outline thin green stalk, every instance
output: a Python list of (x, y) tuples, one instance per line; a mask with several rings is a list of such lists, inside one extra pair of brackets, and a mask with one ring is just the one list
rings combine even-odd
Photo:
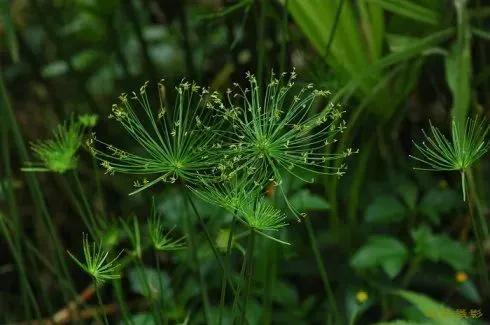
[(485, 215), (484, 209), (480, 199), (479, 198), (474, 179), (472, 169), (467, 169), (466, 173), (466, 177), (469, 189), (470, 196), (470, 200), (472, 200), (475, 207), (477, 208), (478, 216), (482, 230), (481, 228), (484, 238), (484, 240), (488, 239), (489, 235), (488, 230), (488, 225), (486, 220)]
[(129, 69), (129, 65), (124, 55), (124, 52), (121, 46), (121, 43), (119, 39), (120, 34), (117, 31), (115, 25), (114, 27), (115, 21), (115, 12), (112, 12), (105, 16), (105, 24), (110, 36), (109, 40), (110, 40), (109, 44), (111, 44), (111, 50), (114, 50), (117, 59), (122, 68), (124, 74), (125, 82), (129, 82), (131, 78), (130, 70)]
[(99, 169), (97, 165), (97, 159), (92, 154), (91, 158), (92, 164), (92, 168), (94, 172), (96, 187), (96, 197), (98, 200), (97, 202), (99, 203), (101, 208), (100, 208), (102, 216), (106, 217), (105, 198), (102, 186)]
[[(10, 216), (13, 220), (13, 233), (18, 234), (13, 239), (7, 227), (4, 223), (3, 217), (0, 213), (0, 224), (1, 222), (3, 232), (13, 256), (19, 272), (19, 278), (21, 290), (21, 294), (26, 314), (30, 319), (32, 317), (30, 305), (28, 301), (31, 300), (36, 313), (36, 317), (40, 318), (39, 308), (35, 299), (25, 271), (23, 253), (21, 240), (24, 233), (19, 213), (17, 207), (16, 199), (12, 184), (13, 177), (10, 159), (10, 151), (8, 135), (8, 126), (3, 123), (0, 123), (2, 139), (2, 154), (5, 171), (5, 185), (0, 184), (0, 189), (3, 187), (6, 198)], [(3, 117), (0, 121), (7, 121)]]
[(403, 288), (407, 288), (411, 281), (414, 275), (416, 274), (423, 259), (421, 256), (415, 256), (411, 261), (409, 265), (408, 269), (401, 281), (401, 285)]
[[(240, 280), (238, 284), (237, 289), (234, 293), (234, 299), (232, 311), (232, 323), (234, 322), (236, 311), (239, 305), (239, 303), (241, 292), (244, 276), (245, 278), (246, 261), (247, 263), (246, 257), (244, 256), (242, 264), (239, 278)], [(244, 251), (242, 254), (246, 254)]]
[(224, 308), (225, 298), (226, 300), (227, 279), (230, 278), (231, 258), (231, 251), (233, 239), (233, 235), (236, 223), (236, 217), (234, 212), (232, 219), (230, 230), (227, 242), (227, 247), (225, 257), (225, 268), (224, 270), (225, 274), (222, 279), (221, 288), (220, 300), (219, 315), (219, 319), (218, 324), (220, 325), (222, 324), (222, 320)]
[(221, 268), (224, 272), (224, 265), (220, 255), (208, 231), (203, 219), (201, 215), (198, 211), (189, 193), (186, 189), (185, 193), (194, 213), (198, 218), (199, 222), (205, 233), (206, 238), (212, 250), (215, 257), (220, 265)]
[(144, 37), (143, 33), (143, 29), (137, 15), (137, 11), (134, 6), (132, 1), (123, 1), (122, 3), (125, 10), (127, 16), (131, 22), (133, 26), (137, 39), (141, 49), (142, 56), (144, 60), (145, 67), (148, 74), (152, 80), (157, 80), (156, 75), (157, 70), (154, 65), (151, 59), (149, 52), (149, 48), (147, 42)]
[(334, 20), (331, 28), (329, 33), (329, 37), (328, 37), (325, 50), (324, 61), (326, 61), (327, 57), (336, 34), (337, 29), (340, 16), (342, 11), (344, 0), (340, 0), (337, 7)]
[(305, 220), (305, 224), (309, 239), (311, 248), (313, 252), (320, 275), (324, 288), (331, 311), (334, 315), (335, 321), (340, 321), (340, 315), (337, 306), (336, 302), (326, 270), (324, 265), (318, 248), (318, 244), (313, 229), (310, 218), (308, 216)]
[(97, 299), (102, 313), (104, 317), (104, 323), (107, 325), (109, 325), (109, 323), (107, 315), (104, 308), (103, 302), (101, 297), (99, 288), (94, 278), (94, 283)]
[(225, 277), (229, 283), (232, 290), (235, 290), (233, 284), (231, 280), (227, 275), (225, 271), (225, 267), (222, 259), (209, 232), (204, 221), (204, 220), (201, 215), (198, 211), (189, 193), (189, 190), (185, 190), (185, 194), (187, 198), (188, 202), (189, 201), (194, 213), (198, 218), (200, 224), (205, 234), (207, 240), (217, 261), (218, 261), (220, 267)]
[(256, 73), (259, 87), (263, 84), (264, 65), (265, 59), (265, 49), (266, 49), (264, 37), (265, 31), (265, 8), (266, 2), (262, 0), (256, 0), (259, 12), (258, 16), (257, 31), (257, 41), (256, 45), (257, 57), (257, 73)]
[(284, 5), (282, 8), (283, 13), (281, 21), (281, 29), (282, 37), (280, 47), (280, 56), (279, 54), (280, 62), (280, 67), (279, 71), (280, 73), (285, 72), (285, 70), (287, 59), (287, 46), (289, 41), (288, 24), (288, 4), (289, 0), (285, 0)]
[(193, 52), (194, 52), (190, 43), (189, 27), (186, 6), (186, 1), (181, 1), (178, 11), (179, 9), (179, 19), (181, 31), (183, 36), (182, 43), (184, 51), (185, 60), (187, 73), (191, 78), (195, 78), (195, 69), (193, 59)]
[(163, 293), (164, 291), (162, 279), (160, 275), (161, 270), (160, 269), (160, 265), (158, 257), (158, 251), (156, 250), (155, 249), (154, 254), (156, 268), (158, 276), (159, 293), (158, 300), (158, 312), (160, 316), (163, 320), (163, 324), (168, 324), (168, 319), (165, 312), (165, 301), (163, 298)]
[(145, 288), (145, 289), (148, 294), (149, 299), (152, 301), (153, 311), (153, 315), (152, 315), (154, 320), (157, 324), (161, 324), (162, 322), (160, 318), (160, 314), (158, 308), (158, 302), (154, 300), (153, 293), (148, 278), (145, 273), (144, 270), (144, 264), (140, 257), (136, 261), (135, 266), (137, 274), (139, 278), (139, 281), (144, 284)]
[[(18, 270), (19, 274), (19, 278), (22, 290), (26, 296), (23, 300), (24, 307), (26, 311), (26, 315), (28, 319), (32, 318), (30, 309), (31, 303), (34, 310), (36, 319), (41, 319), (41, 314), (40, 309), (32, 289), (28, 280), (27, 272), (26, 272), (22, 256), (20, 252), (20, 248), (15, 247), (14, 241), (4, 221), (4, 216), (0, 214), (0, 227), (10, 249)], [(18, 234), (19, 238), (22, 234)]]
[(267, 260), (266, 267), (267, 267), (265, 283), (263, 303), (264, 317), (263, 324), (270, 324), (272, 320), (272, 288), (274, 288), (276, 275), (277, 275), (277, 245), (268, 241), (265, 241), (266, 245), (268, 245), (267, 255), (266, 256)]
[(485, 233), (486, 223), (482, 218), (479, 210), (478, 213), (478, 218), (475, 217), (474, 206), (476, 205), (478, 210), (477, 201), (478, 201), (476, 189), (473, 178), (470, 173), (467, 178), (470, 188), (468, 204), (468, 208), (472, 224), (472, 228), (475, 236), (477, 247), (478, 260), (479, 270), (480, 275), (482, 284), (484, 289), (485, 295), (488, 295), (490, 290), (490, 281), (488, 271), (488, 266), (486, 262), (484, 244), (486, 237)]
[[(100, 230), (98, 226), (97, 220), (96, 220), (89, 203), (79, 178), (78, 173), (75, 169), (73, 172), (73, 176), (75, 180), (76, 186), (80, 195), (82, 202), (87, 214), (88, 218), (91, 223), (92, 228), (94, 232), (94, 234), (100, 234)], [(93, 238), (97, 238), (99, 237), (95, 237)]]
[[(55, 252), (56, 263), (61, 270), (60, 274), (67, 279), (70, 284), (70, 288), (68, 288), (72, 293), (76, 293), (68, 271), (67, 263), (62, 250), (63, 245), (62, 245), (47, 208), (38, 180), (32, 173), (26, 173), (26, 178), (30, 192), (36, 207), (36, 213), (39, 213), (46, 228)], [(29, 161), (29, 157), (26, 146), (15, 117), (9, 102), (4, 84), (2, 75), (0, 73), (0, 114), (6, 117), (6, 119), (11, 128), (15, 145), (18, 151), (19, 156), (22, 163)], [(62, 289), (62, 293), (66, 302), (70, 301), (70, 297)]]
[(117, 303), (121, 311), (121, 313), (122, 317), (125, 325), (129, 324), (133, 325), (134, 323), (130, 317), (130, 314), (127, 306), (125, 300), (120, 278), (112, 281), (113, 286)]
[(60, 177), (61, 185), (63, 188), (64, 193), (69, 196), (69, 200), (74, 207), (77, 211), (86, 227), (88, 231), (88, 232), (92, 238), (98, 238), (94, 228), (93, 229), (92, 223), (91, 221), (77, 199), (77, 197), (74, 192), (71, 186), (64, 177)]
[(252, 282), (254, 267), (254, 258), (255, 236), (255, 232), (252, 228), (249, 238), (249, 241), (245, 257), (246, 265), (246, 286), (244, 296), (244, 302), (241, 316), (239, 324), (246, 324), (246, 312), (249, 298), (252, 286)]
[(202, 273), (198, 258), (197, 251), (196, 235), (193, 230), (189, 211), (186, 211), (184, 221), (187, 234), (188, 244), (192, 263), (195, 270), (198, 274), (199, 283), (203, 306), (204, 308), (204, 316), (207, 324), (211, 324), (210, 319), (210, 306), (209, 299), (205, 282), (204, 277)]

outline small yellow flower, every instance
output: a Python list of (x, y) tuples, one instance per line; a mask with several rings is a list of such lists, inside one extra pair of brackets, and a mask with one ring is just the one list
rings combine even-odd
[(467, 281), (468, 280), (468, 276), (467, 273), (460, 271), (455, 274), (455, 278), (458, 283), (463, 283)]
[(367, 301), (369, 297), (367, 292), (362, 290), (361, 290), (356, 293), (356, 300), (361, 304)]

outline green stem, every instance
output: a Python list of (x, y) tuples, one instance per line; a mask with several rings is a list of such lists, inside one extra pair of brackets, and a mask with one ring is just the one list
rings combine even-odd
[[(153, 317), (154, 321), (158, 324), (162, 324), (162, 322), (160, 318), (160, 313), (158, 307), (158, 302), (153, 295), (152, 289), (149, 281), (147, 276), (144, 271), (144, 264), (140, 257), (138, 257), (135, 264), (136, 271), (139, 278), (139, 280), (145, 287), (145, 289), (147, 293), (147, 298), (152, 302), (153, 310)], [(157, 273), (157, 277), (159, 277), (159, 273)]]
[(123, 1), (122, 3), (125, 10), (126, 15), (132, 23), (136, 36), (138, 42), (140, 46), (142, 57), (143, 57), (146, 70), (149, 76), (153, 81), (157, 80), (156, 74), (157, 70), (154, 65), (151, 59), (149, 52), (149, 47), (147, 42), (143, 34), (143, 28), (138, 18), (137, 12), (138, 12), (134, 6), (132, 1)]
[(77, 211), (86, 227), (89, 233), (92, 238), (98, 238), (96, 235), (95, 231), (92, 226), (90, 219), (86, 214), (80, 203), (77, 199), (77, 196), (72, 188), (72, 187), (64, 177), (61, 177), (61, 185), (65, 194), (69, 197), (69, 200), (74, 207)]
[(258, 14), (257, 33), (257, 42), (256, 46), (257, 56), (257, 77), (258, 85), (261, 86), (263, 82), (263, 76), (265, 57), (265, 51), (266, 47), (264, 43), (265, 25), (265, 8), (266, 2), (262, 0), (257, 0), (257, 4), (259, 12)]
[[(13, 257), (18, 269), (20, 282), (27, 299), (28, 298), (34, 309), (37, 319), (41, 319), (41, 314), (40, 309), (28, 280), (27, 272), (26, 272), (20, 249), (20, 247), (15, 247), (14, 241), (5, 223), (4, 216), (0, 214), (0, 227), (10, 249)], [(30, 306), (26, 299), (24, 301), (24, 306), (26, 310), (27, 316), (30, 320)], [(22, 234), (18, 234), (19, 238)]]
[(246, 255), (245, 257), (246, 252), (241, 252), (244, 256), (243, 261), (241, 267), (238, 285), (236, 290), (234, 293), (234, 298), (232, 312), (232, 324), (234, 321), (237, 307), (238, 309), (239, 307), (239, 301), (241, 293), (242, 286), (243, 280), (245, 277), (246, 261), (247, 263)]
[(227, 280), (230, 277), (229, 274), (231, 266), (231, 250), (232, 246), (234, 229), (236, 224), (236, 217), (234, 212), (232, 219), (229, 235), (228, 236), (226, 253), (225, 258), (226, 263), (225, 264), (225, 271), (224, 269), (225, 274), (222, 279), (221, 287), (220, 302), (219, 313), (219, 317), (218, 324), (221, 325), (222, 321), (224, 306), (226, 296)]
[(470, 198), (473, 202), (477, 209), (479, 219), (482, 230), (484, 240), (488, 239), (488, 226), (487, 222), (485, 218), (485, 212), (482, 204), (480, 199), (479, 198), (474, 179), (473, 174), (471, 169), (466, 170), (467, 175), (466, 177), (469, 189)]
[(182, 45), (184, 50), (185, 64), (187, 73), (191, 78), (195, 78), (195, 69), (193, 61), (193, 50), (190, 41), (189, 28), (186, 5), (186, 1), (183, 0), (178, 8), (178, 12), (181, 32), (182, 32)]
[(275, 284), (275, 280), (277, 272), (277, 245), (268, 241), (264, 241), (268, 248), (266, 258), (267, 258), (266, 265), (267, 271), (265, 272), (266, 276), (265, 283), (263, 305), (264, 315), (264, 319), (263, 324), (270, 324), (272, 316), (272, 289)]
[(122, 287), (121, 281), (120, 279), (116, 279), (112, 281), (112, 282), (114, 289), (116, 299), (119, 307), (121, 311), (122, 319), (123, 317), (124, 324), (134, 324), (130, 316), (130, 314), (124, 298), (123, 288)]
[(408, 287), (414, 275), (416, 274), (423, 259), (421, 256), (415, 256), (410, 263), (410, 264), (407, 271), (401, 281), (401, 286), (404, 288)]
[(4, 222), (4, 216), (0, 214), (0, 224), (8, 245), (11, 251), (19, 273), (19, 277), (24, 308), (27, 316), (31, 318), (31, 307), (28, 301), (31, 300), (37, 318), (41, 318), (39, 308), (28, 280), (27, 274), (25, 271), (25, 261), (23, 255), (22, 242), (23, 228), (17, 205), (15, 194), (12, 184), (13, 176), (10, 159), (10, 151), (8, 135), (9, 126), (2, 122), (6, 121), (1, 114), (0, 117), (0, 124), (2, 139), (2, 153), (5, 170), (5, 185), (0, 184), (0, 189), (3, 188), (7, 201), (10, 218), (13, 219), (13, 233), (18, 235), (12, 237), (7, 226)]
[(309, 239), (311, 248), (313, 252), (320, 275), (324, 288), (331, 311), (334, 315), (335, 321), (340, 322), (340, 317), (336, 302), (326, 270), (324, 265), (318, 248), (318, 244), (313, 229), (309, 216), (305, 220), (305, 224)]
[(254, 267), (254, 262), (253, 255), (254, 257), (255, 235), (255, 230), (251, 229), (248, 245), (245, 257), (246, 269), (246, 286), (244, 296), (244, 302), (242, 310), (241, 319), (239, 323), (242, 324), (246, 324), (246, 314), (247, 306), (251, 290)]
[(160, 275), (160, 265), (158, 257), (158, 251), (155, 250), (154, 253), (156, 268), (158, 276), (159, 291), (158, 302), (158, 312), (160, 317), (163, 318), (163, 324), (168, 324), (168, 320), (166, 316), (165, 309), (165, 302), (163, 298), (164, 287), (163, 286), (162, 278)]
[(490, 290), (490, 283), (488, 271), (488, 267), (486, 262), (485, 255), (484, 243), (486, 238), (488, 229), (485, 221), (479, 210), (478, 213), (478, 218), (475, 217), (474, 212), (474, 206), (476, 205), (478, 210), (478, 199), (476, 189), (473, 178), (469, 169), (468, 172), (469, 174), (468, 181), (470, 189), (468, 207), (471, 220), (472, 224), (472, 228), (475, 236), (476, 241), (479, 260), (479, 271), (481, 279), (482, 284), (484, 288), (485, 295), (488, 295)]
[[(62, 249), (62, 244), (47, 208), (38, 180), (32, 173), (25, 173), (28, 186), (36, 208), (36, 212), (39, 213), (46, 228), (52, 244), (57, 264), (60, 269), (60, 273), (67, 279), (70, 286), (68, 289), (72, 294), (76, 295), (76, 291), (68, 271), (68, 267)], [(29, 157), (25, 143), (13, 112), (9, 102), (4, 84), (2, 75), (0, 73), (0, 115), (5, 116), (11, 128), (15, 145), (18, 151), (21, 163), (29, 162)], [(62, 290), (65, 302), (68, 302), (72, 299)]]
[(284, 5), (282, 9), (281, 30), (282, 36), (280, 47), (280, 61), (279, 65), (280, 67), (279, 72), (281, 73), (285, 72), (285, 70), (287, 59), (287, 46), (289, 41), (288, 24), (288, 10), (289, 0), (285, 0)]
[(222, 259), (207, 228), (205, 223), (204, 220), (201, 215), (198, 211), (190, 195), (188, 190), (185, 190), (185, 194), (187, 198), (188, 202), (189, 201), (194, 213), (198, 218), (200, 224), (205, 234), (207, 240), (217, 261), (218, 261), (220, 267), (222, 271), (224, 276), (229, 283), (230, 286), (233, 291), (235, 290), (231, 278), (229, 278), (227, 273), (226, 273), (224, 264)]
[(195, 232), (193, 230), (193, 226), (191, 222), (190, 212), (185, 213), (186, 218), (184, 219), (187, 236), (189, 249), (193, 266), (193, 267), (198, 274), (199, 283), (203, 306), (204, 306), (204, 316), (207, 324), (211, 324), (210, 319), (210, 306), (209, 299), (206, 286), (202, 272), (200, 266), (197, 251), (197, 245), (195, 236)]
[(106, 313), (104, 309), (104, 307), (100, 293), (99, 287), (98, 286), (94, 278), (94, 283), (96, 294), (98, 301), (98, 303), (101, 309), (101, 311), (104, 317), (104, 323), (107, 325), (109, 325), (109, 322)]
[(465, 177), (465, 171), (463, 170), (460, 171), (461, 177), (461, 182), (463, 198), (463, 201), (466, 201), (466, 194)]
[[(87, 198), (84, 190), (78, 175), (78, 172), (74, 169), (73, 174), (77, 189), (79, 193), (84, 207), (88, 217), (91, 224), (91, 227), (94, 233), (95, 234), (99, 235), (100, 234), (100, 230)], [(97, 238), (99, 237), (95, 237), (93, 238)]]

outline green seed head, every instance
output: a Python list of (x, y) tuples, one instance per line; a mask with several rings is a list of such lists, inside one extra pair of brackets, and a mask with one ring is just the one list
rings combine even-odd
[(82, 139), (84, 130), (81, 124), (72, 119), (62, 125), (58, 125), (56, 129), (53, 132), (53, 137), (47, 140), (36, 142), (31, 145), (32, 149), (41, 162), (31, 163), (26, 167), (22, 169), (25, 171), (50, 171), (58, 173), (62, 173), (76, 168), (78, 160), (77, 153), (82, 143)]

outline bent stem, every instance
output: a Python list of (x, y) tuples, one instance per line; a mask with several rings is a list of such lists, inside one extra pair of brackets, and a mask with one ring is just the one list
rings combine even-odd
[(316, 262), (321, 278), (330, 308), (334, 315), (335, 321), (340, 321), (338, 309), (328, 276), (319, 251), (317, 242), (310, 219), (308, 216), (305, 220), (305, 224), (309, 239), (311, 248), (313, 252)]
[(232, 219), (229, 236), (228, 236), (226, 253), (225, 258), (225, 266), (224, 264), (225, 269), (224, 271), (225, 273), (222, 279), (221, 287), (220, 302), (219, 313), (219, 317), (218, 324), (221, 325), (222, 321), (224, 306), (226, 296), (227, 282), (228, 277), (229, 279), (229, 274), (231, 266), (231, 250), (233, 239), (233, 235), (236, 222), (236, 217), (234, 212)]

